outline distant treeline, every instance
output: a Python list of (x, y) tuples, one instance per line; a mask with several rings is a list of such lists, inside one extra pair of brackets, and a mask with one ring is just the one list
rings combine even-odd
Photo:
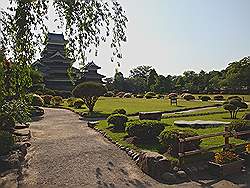
[(140, 66), (130, 70), (130, 75), (126, 79), (121, 72), (117, 71), (113, 78), (107, 78), (105, 79), (108, 90), (113, 91), (121, 91), (135, 93), (143, 93), (147, 91), (151, 91), (159, 93), (165, 93), (176, 92), (180, 93), (184, 92), (197, 93), (235, 93), (250, 94), (250, 55), (238, 61), (233, 62), (228, 65), (225, 70), (219, 71), (214, 71), (206, 72), (202, 70), (198, 73), (191, 71), (185, 71), (183, 75), (175, 76), (168, 75), (166, 76), (157, 74), (154, 68), (150, 66)]

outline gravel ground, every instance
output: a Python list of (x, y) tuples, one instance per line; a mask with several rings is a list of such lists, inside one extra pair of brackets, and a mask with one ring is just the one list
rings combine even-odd
[(21, 182), (21, 187), (46, 187), (50, 186), (63, 187), (150, 187), (160, 187), (161, 185), (157, 182), (143, 173), (128, 156), (93, 130), (87, 127), (85, 122), (81, 121), (78, 116), (70, 111), (61, 109), (50, 109), (46, 108), (44, 118), (38, 121), (31, 123), (31, 128), (32, 136), (31, 143), (32, 145), (27, 156), (28, 160), (28, 167), (24, 172), (24, 176)]

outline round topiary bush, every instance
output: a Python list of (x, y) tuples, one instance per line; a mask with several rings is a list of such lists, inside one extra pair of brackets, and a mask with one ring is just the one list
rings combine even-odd
[(115, 94), (111, 91), (109, 91), (105, 93), (104, 96), (105, 97), (113, 97), (114, 95)]
[(0, 114), (0, 130), (4, 131), (13, 132), (14, 130), (15, 125), (15, 121), (14, 118), (6, 114)]
[(169, 99), (173, 98), (177, 98), (178, 95), (175, 93), (171, 93), (169, 94), (168, 95)]
[(111, 113), (114, 114), (124, 114), (125, 115), (126, 114), (126, 110), (124, 109), (116, 109)]
[(153, 92), (147, 92), (144, 97), (147, 99), (149, 99), (154, 98), (156, 94)]
[(132, 96), (132, 94), (130, 93), (125, 93), (123, 97), (126, 98), (131, 98)]
[(54, 97), (51, 95), (43, 95), (41, 96), (44, 101), (44, 104), (49, 105), (50, 105), (51, 99)]
[(215, 100), (219, 101), (224, 100), (224, 96), (222, 95), (216, 95), (215, 97), (214, 95), (214, 100)]
[(208, 101), (211, 100), (211, 97), (207, 96), (201, 96), (200, 100), (204, 101)]
[(63, 98), (60, 96), (55, 96), (51, 99), (51, 103), (55, 106), (59, 106), (63, 101)]
[[(190, 129), (181, 129), (176, 128), (172, 129), (168, 129), (161, 132), (160, 137), (160, 143), (161, 143), (163, 147), (165, 147), (167, 152), (174, 156), (177, 156), (179, 151), (179, 138), (185, 138), (189, 137), (198, 136), (198, 134), (194, 131)], [(185, 142), (184, 147), (184, 151), (186, 151), (198, 149), (201, 142), (201, 140), (197, 140), (193, 141)]]
[(126, 130), (128, 134), (128, 136), (132, 137), (136, 137), (143, 141), (143, 140), (146, 142), (157, 139), (157, 138), (159, 135), (164, 129), (167, 124), (163, 123), (159, 121), (153, 120), (137, 120), (127, 123)]
[(37, 95), (38, 94), (33, 94), (31, 97), (31, 105), (34, 106), (44, 106), (44, 101), (41, 96)]
[(4, 155), (8, 154), (11, 151), (14, 146), (15, 142), (13, 137), (12, 134), (6, 131), (4, 131), (0, 130), (0, 155)]
[(115, 95), (121, 98), (125, 95), (125, 92), (119, 92)]
[(196, 98), (192, 95), (190, 94), (186, 94), (182, 97), (186, 100), (189, 101), (190, 100), (194, 100)]
[(126, 115), (122, 114), (112, 114), (114, 115), (110, 115), (107, 119), (107, 121), (109, 125), (112, 124), (114, 129), (119, 130), (124, 130), (126, 122), (128, 121), (128, 117)]
[(76, 99), (74, 102), (73, 106), (78, 109), (82, 107), (84, 105), (84, 101), (81, 99)]

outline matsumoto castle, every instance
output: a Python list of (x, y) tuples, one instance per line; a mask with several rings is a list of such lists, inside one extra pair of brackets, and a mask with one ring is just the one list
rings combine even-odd
[(103, 83), (102, 78), (106, 77), (96, 71), (102, 67), (97, 66), (93, 61), (85, 65), (83, 72), (76, 68), (72, 67), (72, 76), (75, 80), (72, 81), (69, 77), (68, 72), (69, 67), (70, 69), (71, 63), (71, 59), (66, 57), (64, 49), (66, 42), (64, 38), (63, 34), (48, 33), (48, 42), (45, 48), (41, 54), (41, 59), (33, 64), (32, 66), (36, 69), (41, 72), (44, 78), (45, 87), (55, 90), (62, 90), (71, 91), (74, 87), (73, 83), (80, 83), (86, 81), (91, 81)]

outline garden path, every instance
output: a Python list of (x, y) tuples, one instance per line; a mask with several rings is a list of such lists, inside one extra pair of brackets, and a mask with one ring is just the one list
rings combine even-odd
[(86, 122), (79, 120), (79, 116), (70, 111), (62, 109), (53, 109), (45, 108), (45, 117), (38, 121), (32, 122), (30, 127), (32, 132), (31, 147), (27, 155), (28, 163), (27, 169), (24, 172), (24, 176), (20, 183), (21, 187), (46, 187), (50, 186), (67, 187), (74, 187), (78, 186), (83, 187), (161, 187), (164, 186), (143, 173), (129, 157), (122, 151), (105, 139), (98, 133), (86, 126)]

